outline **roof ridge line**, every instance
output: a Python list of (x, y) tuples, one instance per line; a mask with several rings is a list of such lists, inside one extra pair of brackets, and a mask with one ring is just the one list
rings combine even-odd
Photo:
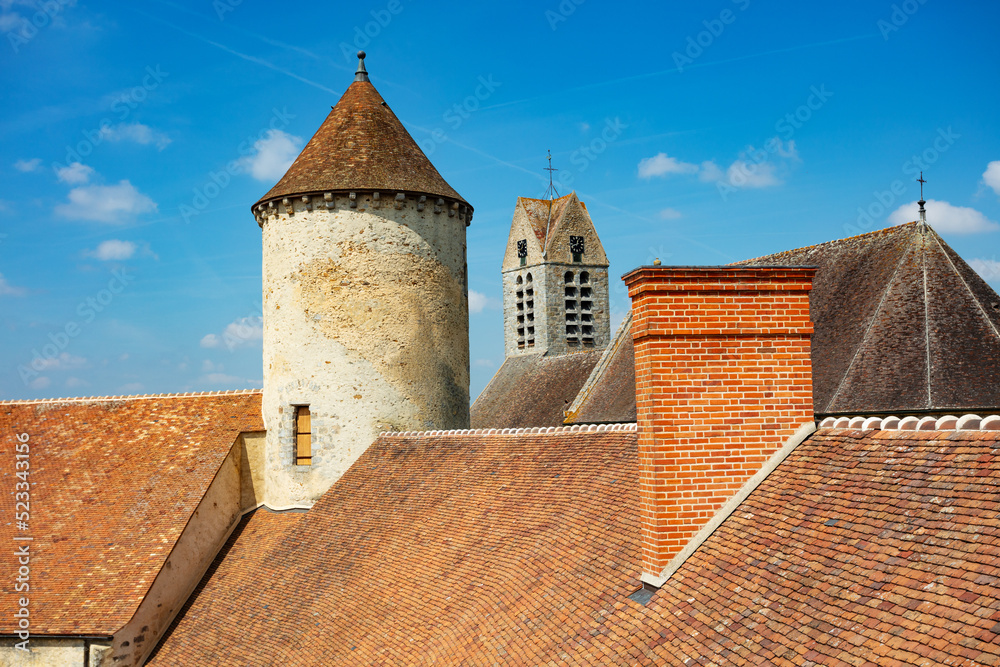
[(934, 232), (934, 236), (935, 242), (947, 260), (949, 264), (958, 276), (962, 283), (977, 306), (982, 316), (999, 339), (1000, 337), (1000, 332), (992, 320), (988, 316), (982, 304), (956, 266), (949, 255), (941, 245), (941, 243), (936, 232)]
[(0, 400), (0, 406), (26, 405), (76, 403), (87, 403), (130, 400), (147, 400), (167, 398), (184, 398), (214, 396), (261, 394), (263, 389), (240, 389), (236, 390), (225, 390), (179, 393), (148, 394), (140, 395), (120, 395), (35, 399), (9, 400)]
[(593, 424), (550, 427), (507, 428), (501, 429), (494, 428), (410, 431), (397, 432), (393, 431), (386, 431), (379, 433), (379, 437), (404, 437), (466, 435), (504, 435), (547, 434), (587, 433), (600, 432), (636, 432), (638, 423), (632, 422), (627, 423), (605, 424)]
[(826, 406), (827, 410), (833, 406), (841, 391), (866, 341), (877, 318), (878, 314), (882, 309), (891, 288), (895, 282), (899, 269), (907, 253), (905, 252), (901, 254), (893, 273), (885, 289), (877, 307), (874, 311), (862, 337), (848, 366), (832, 397)]
[(925, 334), (925, 349), (926, 371), (927, 395), (927, 406), (929, 410), (933, 407), (932, 386), (931, 377), (930, 322), (927, 271), (926, 257), (927, 253), (926, 238), (921, 227), (922, 259), (923, 285), (924, 296)]
[(824, 246), (831, 246), (835, 244), (852, 240), (871, 235), (886, 233), (896, 229), (899, 229), (918, 224), (917, 220), (897, 225), (894, 225), (856, 235), (809, 245), (797, 248), (771, 253), (756, 257), (742, 260), (728, 264), (727, 266), (754, 262), (758, 260), (788, 253), (808, 250)]

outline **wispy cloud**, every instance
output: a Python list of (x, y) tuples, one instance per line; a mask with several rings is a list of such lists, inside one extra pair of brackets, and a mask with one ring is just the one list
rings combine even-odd
[(87, 183), (95, 172), (94, 169), (79, 162), (74, 162), (67, 166), (63, 167), (56, 167), (55, 171), (58, 179), (66, 184), (77, 185)]
[(260, 315), (240, 318), (226, 326), (221, 334), (209, 333), (200, 340), (200, 347), (208, 349), (215, 349), (224, 347), (230, 350), (240, 347), (247, 347), (258, 344), (262, 340), (263, 334), (263, 321)]
[(155, 144), (158, 150), (162, 150), (173, 141), (164, 133), (141, 123), (122, 123), (117, 125), (102, 127), (101, 136), (105, 139), (112, 142), (131, 142), (143, 145)]
[(639, 176), (646, 179), (676, 174), (690, 174), (697, 173), (699, 169), (697, 164), (683, 162), (662, 152), (654, 156), (640, 161), (638, 167)]
[(139, 215), (157, 211), (157, 205), (152, 199), (138, 191), (128, 180), (123, 180), (115, 185), (88, 185), (75, 188), (70, 191), (68, 196), (69, 202), (56, 206), (56, 213), (68, 219), (87, 220), (112, 224), (118, 224), (130, 221)]
[[(926, 203), (927, 221), (936, 230), (941, 233), (964, 234), (971, 234), (989, 232), (1000, 230), (1000, 224), (988, 218), (982, 213), (970, 207), (954, 206), (950, 202), (928, 199)], [(888, 219), (891, 225), (899, 225), (919, 219), (919, 204), (915, 201), (901, 206), (890, 214)]]
[(989, 163), (985, 172), (983, 173), (982, 180), (985, 185), (989, 187), (998, 195), (1000, 195), (1000, 160)]
[(468, 295), (469, 309), (470, 313), (479, 313), (486, 309), (495, 309), (500, 307), (499, 301), (491, 298), (479, 292), (470, 289)]
[(0, 274), (0, 296), (11, 296), (18, 297), (26, 295), (27, 291), (25, 288), (13, 286), (6, 280), (2, 274)]
[(22, 159), (18, 160), (14, 163), (14, 167), (21, 172), (31, 172), (38, 171), (42, 162), (41, 158), (26, 159), (28, 160)]
[(683, 217), (682, 213), (673, 208), (663, 208), (658, 214), (658, 217), (664, 220), (669, 220), (678, 219)]
[(254, 153), (239, 160), (240, 164), (243, 169), (257, 180), (266, 181), (274, 181), (282, 177), (297, 157), (303, 145), (303, 139), (280, 130), (269, 130), (264, 138), (257, 140), (253, 145)]
[(147, 244), (140, 245), (134, 242), (114, 239), (110, 239), (100, 243), (94, 250), (90, 250), (84, 251), (84, 256), (94, 258), (103, 261), (121, 261), (130, 259), (136, 255), (137, 251), (142, 250), (143, 254), (153, 255)]
[(1000, 262), (994, 259), (976, 258), (971, 258), (968, 263), (984, 280), (991, 282), (1000, 281)]

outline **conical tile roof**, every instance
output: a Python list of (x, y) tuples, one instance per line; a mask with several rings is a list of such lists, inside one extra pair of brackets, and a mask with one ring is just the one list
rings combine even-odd
[(338, 191), (372, 190), (419, 193), (468, 204), (441, 176), (371, 83), (366, 80), (356, 80), (350, 86), (283, 177), (257, 204), (278, 198), (314, 193)]

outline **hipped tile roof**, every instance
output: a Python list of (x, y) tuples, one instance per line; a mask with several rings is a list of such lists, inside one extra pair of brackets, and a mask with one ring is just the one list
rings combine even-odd
[(602, 356), (601, 350), (560, 355), (528, 354), (508, 357), (496, 374), (471, 407), (471, 423), (473, 428), (518, 428), (562, 425), (568, 408)]
[(257, 514), (209, 578), (150, 664), (349, 665), (385, 664), (644, 665), (737, 664), (923, 665), (996, 664), (1000, 658), (1000, 445), (997, 432), (870, 432), (824, 429), (805, 441), (731, 514), (645, 606), (627, 598), (639, 586), (635, 433), (625, 432), (488, 435), (479, 434), (380, 438), (314, 508), (289, 527)]
[[(812, 341), (814, 409), (818, 415), (926, 412), (993, 412), (1000, 409), (1000, 297), (935, 231), (916, 222), (853, 237), (743, 261), (738, 265), (812, 265), (818, 267), (810, 298), (810, 310), (815, 329)], [(635, 415), (634, 370), (601, 363), (601, 375), (588, 381), (588, 391), (604, 395), (603, 404), (594, 408), (594, 421), (622, 421)], [(583, 423), (589, 419), (582, 409), (573, 423)]]
[(362, 190), (419, 193), (465, 203), (464, 199), (444, 180), (371, 83), (367, 81), (355, 81), (348, 88), (340, 100), (279, 182), (253, 206), (275, 199), (295, 195)]
[[(0, 405), (0, 424), (4, 455), (0, 461), (0, 500), (7, 546), (0, 550), (0, 570), (12, 574), (0, 579), (4, 609), (15, 609), (14, 574), (18, 569), (13, 536), (30, 536), (31, 634), (110, 635), (120, 629), (134, 614), (240, 432), (262, 431), (260, 392), (242, 392), (229, 394), (8, 402)], [(15, 435), (29, 435), (30, 517), (27, 530), (20, 530), (14, 521), (16, 472)], [(16, 630), (11, 613), (0, 618), (0, 634)]]

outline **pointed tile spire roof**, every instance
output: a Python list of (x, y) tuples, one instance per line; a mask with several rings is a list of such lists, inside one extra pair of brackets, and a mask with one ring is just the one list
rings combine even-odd
[(278, 198), (315, 193), (372, 190), (419, 193), (468, 204), (441, 176), (371, 83), (364, 65), (365, 52), (359, 52), (359, 67), (354, 81), (280, 181), (254, 205)]

